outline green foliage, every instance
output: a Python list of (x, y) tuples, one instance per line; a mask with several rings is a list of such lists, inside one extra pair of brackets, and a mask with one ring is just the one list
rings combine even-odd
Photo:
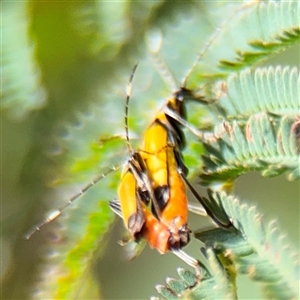
[[(297, 68), (283, 67), (258, 68), (253, 70), (253, 64), (287, 47), (292, 43), (299, 42), (299, 18), (295, 16), (300, 6), (296, 1), (277, 4), (267, 4), (249, 8), (250, 11), (243, 10), (241, 19), (244, 23), (263, 15), (264, 19), (251, 23), (254, 29), (251, 33), (265, 32), (263, 41), (255, 40), (249, 31), (245, 31), (233, 20), (219, 36), (215, 36), (214, 44), (224, 34), (235, 34), (238, 30), (243, 36), (251, 50), (236, 50), (233, 45), (228, 46), (237, 53), (237, 57), (229, 60), (219, 59), (220, 64), (212, 64), (227, 72), (235, 72), (226, 79), (216, 82), (209, 93), (217, 95), (217, 99), (211, 103), (213, 125), (210, 131), (200, 132), (199, 136), (204, 144), (202, 182), (213, 187), (218, 183), (230, 183), (239, 176), (250, 171), (261, 171), (263, 176), (272, 177), (287, 172), (289, 180), (299, 180), (299, 72)], [(236, 274), (244, 274), (261, 283), (264, 294), (268, 299), (297, 299), (299, 295), (299, 263), (296, 252), (289, 247), (285, 238), (280, 235), (277, 225), (273, 221), (265, 228), (261, 217), (254, 208), (250, 208), (233, 197), (225, 194), (210, 195), (209, 205), (216, 216), (221, 216), (220, 209), (222, 207), (235, 226), (235, 230), (227, 230), (220, 228), (195, 233), (196, 237), (205, 243), (208, 253), (207, 262), (211, 271), (209, 278), (200, 278), (196, 285), (189, 284), (184, 291), (172, 287), (167, 279), (167, 286), (157, 286), (158, 293), (165, 299), (234, 299), (238, 297), (236, 293)], [(255, 30), (255, 24), (267, 24), (275, 16), (282, 15), (280, 26), (274, 26), (271, 31), (269, 26), (262, 26), (260, 30)], [(206, 74), (199, 68), (204, 64), (201, 60), (191, 74), (191, 78), (195, 77), (198, 82)], [(292, 20), (296, 21), (289, 29), (282, 24)], [(225, 76), (229, 73), (216, 72), (217, 77)], [(238, 41), (238, 49), (243, 49), (243, 41)], [(236, 72), (248, 65), (252, 67), (239, 72)], [(291, 13), (291, 19), (286, 17), (287, 10)], [(208, 53), (213, 55), (213, 44)], [(266, 9), (270, 13), (262, 14)]]
[(207, 269), (203, 269), (206, 275), (198, 278), (191, 272), (187, 270), (178, 268), (178, 273), (180, 277), (180, 280), (171, 278), (166, 278), (167, 285), (157, 285), (156, 288), (158, 292), (163, 298), (150, 298), (153, 299), (220, 299), (235, 299), (234, 291), (230, 290), (228, 282), (226, 275), (221, 267), (218, 259), (215, 254), (211, 249), (207, 249), (207, 254), (209, 265), (211, 269), (211, 273), (208, 273)]
[[(250, 116), (258, 113), (265, 112), (278, 116), (293, 116), (297, 115), (299, 107), (299, 70), (296, 68), (276, 66), (276, 68), (272, 67), (267, 68), (247, 69), (241, 72), (236, 73), (230, 76), (227, 80), (219, 85), (216, 92), (221, 94), (217, 104), (219, 109), (226, 111), (226, 115), (222, 116), (227, 120), (247, 121)], [(226, 88), (227, 92), (222, 94), (222, 89)]]
[[(115, 218), (108, 207), (108, 201), (115, 198), (120, 173), (119, 168), (128, 155), (124, 138), (124, 107), (126, 83), (133, 65), (141, 60), (134, 80), (129, 112), (130, 139), (135, 149), (139, 143), (139, 138), (158, 108), (157, 101), (169, 95), (172, 88), (157, 72), (153, 56), (147, 53), (156, 37), (160, 46), (159, 53), (178, 82), (206, 97), (207, 104), (188, 104), (189, 122), (205, 131), (200, 140), (187, 132), (187, 148), (184, 154), (191, 178), (200, 173), (203, 181), (208, 185), (233, 181), (240, 175), (256, 169), (268, 177), (287, 172), (289, 181), (299, 179), (299, 70), (293, 67), (254, 67), (259, 63), (299, 42), (299, 1), (270, 1), (259, 3), (225, 3), (192, 1), (171, 3), (167, 1), (114, 3), (101, 1), (25, 2), (20, 3), (2, 2), (2, 74), (1, 107), (5, 121), (6, 136), (10, 136), (14, 126), (19, 126), (19, 137), (13, 146), (4, 149), (4, 163), (7, 161), (6, 182), (12, 191), (4, 192), (9, 208), (3, 233), (11, 251), (8, 261), (19, 268), (5, 268), (4, 297), (14, 299), (61, 299), (98, 298), (101, 293), (96, 277), (90, 273), (106, 244), (105, 236)], [(167, 286), (159, 286), (158, 291), (166, 299), (185, 297), (189, 299), (233, 299), (237, 297), (236, 280), (237, 273), (245, 273), (262, 283), (266, 298), (288, 298), (296, 295), (297, 272), (292, 264), (293, 258), (278, 233), (274, 223), (264, 228), (255, 211), (224, 194), (214, 194), (208, 199), (218, 216), (231, 217), (239, 233), (217, 229), (196, 234), (207, 246), (207, 267), (202, 267), (202, 277), (199, 283), (193, 273), (184, 269), (178, 269), (180, 280), (167, 278)], [(99, 179), (98, 183), (86, 192), (64, 211), (61, 217), (41, 230), (42, 237), (25, 243), (19, 241), (26, 230), (43, 216), (39, 214), (47, 208), (62, 207), (75, 195)], [(28, 295), (30, 287), (36, 292)], [(116, 165), (117, 172), (109, 172)], [(16, 153), (11, 160), (5, 158)]]
[[(266, 226), (262, 219), (262, 215), (258, 213), (256, 208), (241, 203), (238, 199), (233, 196), (229, 196), (224, 193), (211, 193), (210, 200), (214, 202), (216, 207), (221, 206), (232, 220), (234, 225), (239, 230), (225, 230), (221, 228), (217, 228), (205, 231), (195, 232), (195, 237), (205, 243), (207, 255), (207, 261), (211, 270), (210, 274), (206, 277), (199, 278), (196, 283), (187, 285), (185, 289), (177, 290), (167, 282), (168, 286), (159, 286), (158, 291), (163, 297), (163, 299), (236, 299), (234, 291), (235, 284), (229, 281), (235, 277), (236, 272), (250, 276), (253, 280), (257, 281), (262, 285), (265, 296), (269, 299), (295, 299), (299, 298), (299, 284), (298, 277), (300, 264), (296, 254), (288, 244), (286, 238), (280, 234), (277, 224), (273, 221)], [(176, 285), (185, 285), (184, 278)], [(228, 274), (224, 273), (224, 267)], [(234, 268), (229, 266), (234, 264)], [(233, 287), (231, 292), (229, 287)]]
[(277, 67), (276, 69), (270, 68), (259, 68), (252, 71), (248, 69), (228, 77), (226, 82), (221, 82), (222, 88), (226, 87), (226, 92), (220, 98), (216, 107), (220, 113), (211, 132), (206, 134), (204, 144), (207, 154), (204, 155), (205, 167), (201, 176), (206, 183), (213, 181), (225, 180), (232, 180), (240, 175), (253, 170), (262, 171), (262, 175), (268, 177), (277, 176), (284, 172), (288, 172), (289, 181), (299, 179), (299, 138), (298, 134), (299, 122), (299, 71), (295, 69)]
[(11, 116), (18, 119), (26, 117), (31, 111), (40, 109), (45, 105), (46, 99), (45, 89), (41, 83), (41, 71), (35, 58), (34, 52), (36, 45), (31, 39), (28, 33), (29, 31), (30, 21), (25, 2), (19, 3), (11, 3), (5, 2), (2, 4), (4, 12), (2, 15), (2, 26), (1, 31), (3, 43), (1, 47), (1, 66), (2, 70), (1, 101), (1, 108), (9, 110)]
[(208, 154), (204, 155), (205, 165), (205, 170), (201, 177), (206, 181), (235, 179), (238, 176), (250, 171), (262, 171), (262, 175), (268, 177), (277, 176), (284, 172), (288, 172), (290, 180), (295, 180), (299, 178), (299, 155), (295, 133), (293, 129), (298, 121), (287, 117), (284, 117), (277, 122), (273, 120), (267, 114), (263, 114), (253, 115), (244, 126), (240, 125), (235, 121), (231, 123), (224, 123), (223, 132), (217, 137), (216, 141), (208, 141), (205, 145)]
[(222, 16), (223, 22), (218, 31), (215, 31), (208, 43), (209, 49), (197, 63), (190, 76), (188, 82), (188, 87), (194, 89), (199, 88), (199, 80), (207, 78), (226, 77), (231, 72), (237, 72), (245, 67), (252, 66), (289, 47), (293, 44), (299, 43), (299, 8), (300, 10), (299, 1), (269, 1), (258, 5), (252, 4), (246, 4), (233, 8), (228, 5), (228, 14), (226, 17)]
[[(112, 214), (105, 201), (101, 200), (95, 195), (88, 194), (89, 205), (84, 209), (76, 209), (69, 216), (67, 220), (63, 220), (64, 228), (56, 228), (56, 234), (55, 239), (61, 242), (53, 247), (52, 253), (44, 255), (44, 258), (51, 267), (51, 271), (47, 268), (43, 269), (41, 276), (42, 280), (38, 284), (38, 292), (34, 294), (34, 298), (40, 299), (44, 299), (50, 296), (57, 299), (78, 298), (81, 293), (81, 290), (87, 283), (90, 287), (87, 291), (90, 295), (92, 290), (96, 298), (98, 297), (98, 288), (90, 274), (87, 271), (87, 261), (91, 259), (91, 255), (100, 245), (104, 243), (103, 238), (112, 219)], [(50, 274), (56, 274), (54, 277)]]

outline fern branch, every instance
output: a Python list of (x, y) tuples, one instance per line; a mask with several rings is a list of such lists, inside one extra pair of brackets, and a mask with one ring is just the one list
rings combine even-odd
[(168, 278), (166, 281), (167, 285), (157, 285), (156, 288), (158, 292), (163, 298), (157, 298), (153, 297), (150, 299), (164, 299), (168, 300), (175, 299), (212, 299), (210, 300), (219, 299), (235, 299), (236, 297), (229, 288), (228, 280), (226, 274), (221, 266), (219, 261), (212, 249), (207, 249), (207, 256), (211, 274), (204, 268), (202, 268), (203, 277), (197, 278), (192, 272), (178, 267), (178, 272), (180, 279)]
[(252, 38), (247, 41), (249, 47), (251, 48), (248, 50), (236, 50), (236, 56), (234, 60), (224, 60), (220, 61), (220, 66), (223, 68), (228, 69), (227, 68), (236, 70), (250, 63), (252, 65), (257, 62), (265, 59), (271, 55), (277, 53), (298, 42), (300, 37), (299, 8), (299, 1), (292, 1), (284, 2), (276, 2), (261, 3), (252, 11), (247, 16), (245, 21), (248, 22), (251, 18), (251, 24), (257, 24), (256, 32), (257, 36), (254, 35), (254, 30)]
[(229, 122), (225, 122), (216, 128), (217, 132), (212, 139), (207, 139), (204, 144), (207, 153), (203, 155), (204, 167), (204, 172), (200, 177), (207, 183), (216, 180), (228, 180), (233, 179), (240, 175), (253, 170), (262, 171), (262, 175), (267, 177), (276, 176), (284, 172), (288, 172), (288, 180), (296, 180), (299, 176), (299, 140), (294, 128), (299, 124), (299, 120), (291, 117), (284, 117), (277, 121), (264, 113), (251, 116), (245, 125), (239, 125), (237, 121)]
[[(181, 286), (180, 291), (168, 283), (169, 279), (167, 281), (167, 286), (159, 286), (158, 291), (163, 298), (161, 299), (236, 299), (234, 282), (230, 281), (230, 278), (235, 278), (236, 272), (250, 276), (252, 279), (261, 283), (263, 290), (268, 299), (298, 299), (299, 295), (299, 264), (298, 255), (289, 247), (285, 238), (280, 233), (277, 225), (274, 221), (265, 226), (262, 220), (262, 216), (257, 212), (256, 208), (241, 203), (237, 198), (221, 193), (210, 193), (210, 200), (217, 209), (223, 208), (231, 219), (234, 225), (238, 230), (226, 230), (219, 228), (203, 231), (195, 232), (195, 237), (205, 243), (210, 273), (206, 272), (204, 277), (197, 281), (194, 275), (189, 275), (195, 278), (188, 283), (181, 276), (181, 281), (176, 279), (177, 286)], [(226, 276), (225, 270), (227, 270), (228, 276)]]
[(300, 10), (300, 6), (299, 1), (279, 1), (281, 2), (268, 1), (236, 6), (238, 7), (232, 9), (233, 13), (223, 19), (224, 26), (219, 28), (219, 32), (216, 36), (212, 35), (213, 40), (210, 47), (209, 52), (205, 53), (203, 59), (198, 62), (188, 81), (188, 88), (194, 89), (199, 88), (199, 79), (224, 78), (231, 72), (236, 72), (248, 66), (252, 66), (260, 62), (269, 58), (273, 55), (286, 49), (292, 45), (299, 43), (300, 37), (300, 22), (299, 18)]
[[(280, 234), (277, 224), (274, 221), (265, 226), (262, 220), (262, 216), (258, 213), (255, 207), (250, 207), (245, 204), (241, 205), (240, 201), (236, 198), (223, 193), (219, 194), (216, 193), (211, 196), (222, 204), (226, 212), (231, 218), (236, 226), (242, 234), (242, 236), (237, 235), (219, 228), (202, 233), (197, 233), (196, 237), (205, 242), (207, 246), (212, 247), (218, 252), (225, 253), (236, 265), (239, 273), (247, 274), (253, 279), (262, 283), (264, 291), (268, 298), (285, 299), (299, 299), (299, 264), (298, 255), (289, 247), (285, 237)], [(223, 235), (223, 239), (215, 239), (221, 235)]]
[[(227, 120), (232, 120), (237, 119), (240, 121), (248, 119), (251, 115), (262, 112), (267, 112), (279, 116), (295, 116), (299, 114), (299, 104), (300, 84), (299, 70), (296, 68), (277, 66), (279, 67), (259, 68), (254, 70), (250, 69), (246, 69), (241, 72), (231, 75), (226, 81), (217, 84), (216, 94), (222, 95), (217, 104), (220, 111), (227, 112), (221, 115)], [(224, 88), (227, 91), (224, 93)]]

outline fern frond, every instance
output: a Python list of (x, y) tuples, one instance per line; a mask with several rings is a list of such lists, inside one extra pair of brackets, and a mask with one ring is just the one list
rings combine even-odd
[(35, 56), (35, 44), (29, 32), (30, 22), (30, 14), (26, 2), (19, 3), (7, 2), (3, 2), (1, 8), (3, 9), (2, 14), (2, 27), (1, 31), (2, 35), (1, 58), (2, 81), (1, 88), (1, 109), (8, 110), (9, 114), (13, 119), (17, 120), (25, 118), (31, 111), (37, 110), (44, 106), (46, 99), (46, 92), (41, 84), (40, 71)]
[(256, 208), (241, 203), (237, 198), (221, 193), (209, 193), (210, 202), (217, 207), (221, 205), (228, 215), (237, 230), (227, 230), (219, 228), (203, 231), (195, 232), (195, 237), (205, 243), (208, 261), (209, 271), (204, 269), (204, 276), (197, 281), (194, 274), (186, 270), (185, 271), (192, 280), (185, 280), (185, 276), (180, 276), (181, 280), (174, 280), (176, 283), (176, 287), (168, 283), (171, 279), (167, 279), (167, 286), (160, 285), (158, 291), (163, 298), (161, 299), (235, 299), (237, 298), (234, 280), (236, 276), (236, 271), (239, 274), (246, 274), (252, 279), (261, 283), (263, 291), (268, 299), (298, 299), (299, 295), (299, 261), (297, 253), (289, 246), (286, 238), (281, 235), (275, 221), (271, 222), (266, 226)]
[(250, 207), (245, 204), (241, 204), (239, 200), (233, 196), (229, 196), (224, 193), (215, 193), (210, 196), (223, 205), (223, 207), (228, 215), (233, 221), (235, 227), (239, 229), (240, 234), (224, 230), (219, 228), (203, 232), (196, 233), (195, 236), (202, 241), (209, 247), (213, 247), (216, 253), (222, 253), (234, 263), (239, 273), (246, 274), (254, 280), (259, 281), (262, 285), (264, 291), (268, 298), (285, 299), (299, 299), (299, 262), (297, 253), (289, 247), (285, 237), (281, 235), (275, 222), (270, 222), (266, 227), (262, 220), (262, 216), (257, 211), (255, 207)]
[(197, 278), (192, 272), (182, 268), (177, 269), (180, 279), (168, 278), (166, 280), (167, 285), (157, 285), (156, 288), (158, 292), (163, 298), (156, 298), (152, 297), (152, 299), (167, 299), (165, 300), (177, 299), (234, 299), (235, 297), (229, 288), (228, 281), (226, 274), (222, 268), (215, 254), (211, 249), (207, 249), (207, 254), (209, 266), (211, 270), (209, 274), (206, 268), (202, 268), (203, 273), (201, 278)]
[[(263, 112), (267, 112), (279, 116), (294, 116), (298, 115), (300, 106), (299, 102), (300, 88), (300, 83), (299, 70), (296, 68), (277, 66), (279, 67), (259, 68), (254, 70), (250, 69), (246, 69), (239, 73), (234, 74), (229, 77), (226, 82), (218, 83), (218, 89), (215, 94), (222, 94), (217, 104), (220, 111), (226, 112), (221, 116), (228, 120), (232, 120), (236, 119), (240, 121), (247, 120), (253, 114)], [(221, 89), (226, 89), (227, 92), (223, 93)]]
[(241, 5), (231, 9), (231, 13), (223, 18), (223, 27), (219, 28), (219, 32), (214, 39), (209, 50), (204, 56), (202, 60), (198, 62), (189, 79), (188, 88), (194, 89), (199, 86), (199, 80), (212, 77), (217, 78), (225, 77), (231, 72), (236, 72), (248, 66), (251, 66), (269, 58), (273, 55), (286, 49), (292, 45), (299, 43), (300, 37), (300, 22), (299, 18), (300, 10), (300, 6), (299, 1), (281, 1), (279, 2), (269, 1)]
[(299, 149), (296, 135), (294, 129), (295, 125), (300, 121), (296, 118), (284, 117), (277, 121), (265, 113), (262, 113), (251, 116), (245, 125), (239, 125), (237, 121), (229, 122), (225, 122), (216, 128), (216, 132), (213, 138), (206, 140), (204, 144), (206, 151), (203, 157), (204, 165), (204, 172), (201, 176), (205, 183), (217, 180), (227, 180), (234, 179), (240, 175), (253, 170), (261, 171), (263, 176), (269, 177), (278, 175), (284, 172), (288, 172), (288, 180), (294, 180), (299, 178)]

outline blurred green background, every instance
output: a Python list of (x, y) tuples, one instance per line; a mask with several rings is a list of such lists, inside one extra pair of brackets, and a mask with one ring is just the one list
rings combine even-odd
[[(32, 225), (41, 220), (49, 207), (58, 207), (60, 198), (66, 198), (64, 194), (53, 196), (51, 181), (55, 178), (63, 178), (67, 172), (63, 166), (71, 157), (83, 155), (87, 145), (101, 138), (123, 133), (123, 111), (126, 84), (132, 68), (136, 61), (140, 62), (134, 82), (130, 111), (130, 126), (133, 133), (140, 134), (150, 121), (162, 98), (170, 95), (170, 88), (164, 84), (146, 53), (145, 33), (153, 29), (161, 29), (167, 47), (174, 50), (163, 57), (179, 82), (197, 56), (201, 47), (219, 23), (215, 12), (226, 14), (228, 9), (224, 6), (231, 3), (185, 2), (95, 2), (24, 1), (20, 2), (1, 2), (2, 14), (2, 50), (1, 175), (1, 291), (2, 299), (29, 299), (43, 265), (43, 259), (48, 247), (43, 231), (27, 241), (22, 236)], [(186, 265), (171, 254), (161, 256), (155, 251), (147, 249), (133, 262), (125, 262), (122, 248), (116, 243), (122, 236), (122, 223), (119, 219), (104, 238), (106, 246), (92, 262), (93, 275), (100, 284), (103, 299), (136, 299), (145, 299), (155, 294), (154, 285), (163, 282), (167, 276), (176, 276), (176, 267)], [(277, 219), (282, 230), (295, 248), (299, 248), (299, 182), (286, 182), (285, 176), (272, 179), (263, 179), (259, 174), (253, 173), (238, 179), (236, 195), (256, 205), (268, 220)], [(266, 65), (286, 65), (299, 66), (299, 45), (271, 59)], [(241, 299), (257, 299), (261, 298), (258, 286), (247, 278), (241, 278), (239, 294)], [(120, 159), (119, 150), (96, 169), (110, 166)], [(197, 229), (208, 224), (206, 219), (199, 225), (199, 218), (191, 217), (191, 229)], [(193, 241), (187, 248), (187, 252), (198, 256), (199, 242)], [(185, 26), (191, 26), (194, 31), (184, 31)]]

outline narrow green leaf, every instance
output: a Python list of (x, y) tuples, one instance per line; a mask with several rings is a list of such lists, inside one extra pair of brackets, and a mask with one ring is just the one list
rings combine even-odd
[(211, 268), (212, 273), (212, 277), (213, 277), (216, 283), (213, 293), (215, 295), (210, 299), (236, 299), (236, 295), (234, 295), (232, 290), (230, 288), (231, 286), (228, 281), (227, 276), (222, 267), (213, 250), (211, 249), (207, 249), (207, 252), (209, 264)]
[(184, 281), (186, 285), (191, 287), (194, 286), (197, 281), (197, 276), (196, 278), (195, 274), (188, 270), (182, 268), (178, 268), (178, 274), (180, 278)]
[(169, 300), (178, 299), (178, 297), (176, 293), (174, 292), (169, 288), (165, 286), (161, 285), (157, 285), (156, 288), (158, 293), (162, 295), (164, 299)]
[(178, 280), (173, 278), (167, 278), (166, 281), (171, 290), (172, 290), (178, 294), (180, 294), (184, 292), (187, 288), (188, 287), (182, 280)]

